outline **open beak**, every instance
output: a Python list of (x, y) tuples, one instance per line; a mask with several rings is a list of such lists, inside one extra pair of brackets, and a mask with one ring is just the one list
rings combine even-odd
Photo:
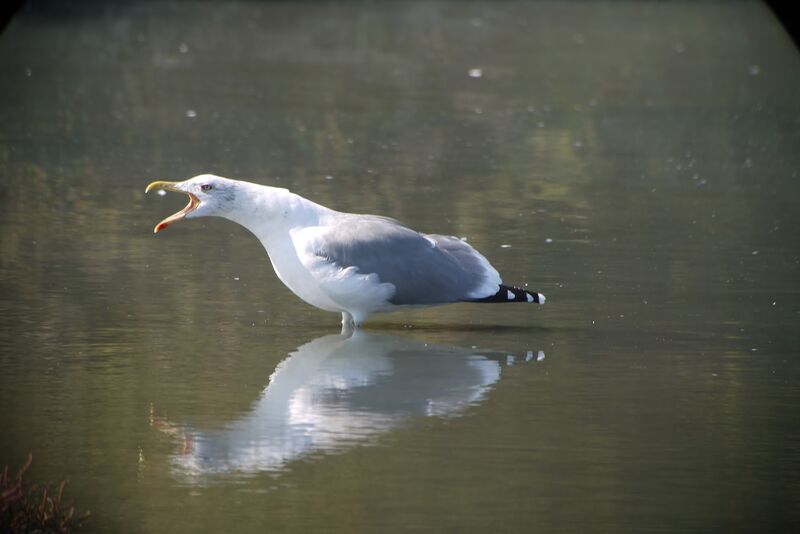
[(154, 233), (161, 231), (174, 222), (183, 218), (189, 213), (195, 210), (200, 204), (200, 200), (194, 194), (175, 188), (179, 182), (155, 181), (146, 186), (145, 193), (155, 189), (162, 189), (168, 191), (183, 193), (189, 196), (189, 203), (180, 211), (166, 218), (157, 224), (154, 229)]

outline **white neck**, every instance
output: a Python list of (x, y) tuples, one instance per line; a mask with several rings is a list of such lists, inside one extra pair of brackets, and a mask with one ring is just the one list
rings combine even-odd
[(237, 186), (234, 207), (222, 216), (245, 227), (255, 235), (265, 248), (275, 272), (281, 281), (303, 300), (317, 307), (331, 311), (341, 311), (328, 297), (316, 290), (316, 283), (304, 267), (298, 253), (293, 237), (295, 231), (324, 224), (338, 213), (284, 189), (241, 182)]
[(269, 250), (269, 243), (284, 237), (294, 228), (318, 225), (322, 219), (334, 213), (332, 210), (306, 199), (283, 188), (278, 188), (245, 182), (237, 183), (235, 208), (222, 216), (243, 226), (253, 233)]

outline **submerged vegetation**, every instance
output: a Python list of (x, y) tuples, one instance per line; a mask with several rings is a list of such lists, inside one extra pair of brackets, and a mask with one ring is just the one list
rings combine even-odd
[(55, 490), (49, 486), (32, 483), (25, 479), (25, 474), (32, 464), (32, 455), (30, 454), (15, 476), (10, 476), (8, 466), (4, 467), (0, 480), (0, 532), (7, 533), (68, 533), (80, 528), (90, 514), (88, 511), (77, 517), (74, 508), (63, 503), (62, 498), (67, 481), (63, 479)]

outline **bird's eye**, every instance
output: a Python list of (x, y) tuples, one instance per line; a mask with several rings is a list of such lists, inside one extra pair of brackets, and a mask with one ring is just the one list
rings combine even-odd
[(213, 186), (209, 184), (204, 184), (202, 185), (201, 186), (201, 190), (205, 192), (213, 189)]

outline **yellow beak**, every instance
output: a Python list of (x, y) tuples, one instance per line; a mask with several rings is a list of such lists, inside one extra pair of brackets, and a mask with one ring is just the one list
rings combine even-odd
[(161, 189), (174, 192), (179, 192), (185, 194), (189, 197), (189, 203), (181, 210), (159, 222), (154, 229), (154, 233), (161, 231), (172, 223), (183, 218), (189, 213), (194, 210), (200, 205), (200, 201), (194, 194), (178, 189), (174, 186), (180, 182), (155, 181), (147, 185), (145, 192), (146, 193), (154, 189)]
[(174, 186), (180, 182), (158, 181), (154, 181), (147, 185), (144, 193), (148, 193), (150, 190), (157, 189), (164, 189), (169, 191), (180, 192)]

